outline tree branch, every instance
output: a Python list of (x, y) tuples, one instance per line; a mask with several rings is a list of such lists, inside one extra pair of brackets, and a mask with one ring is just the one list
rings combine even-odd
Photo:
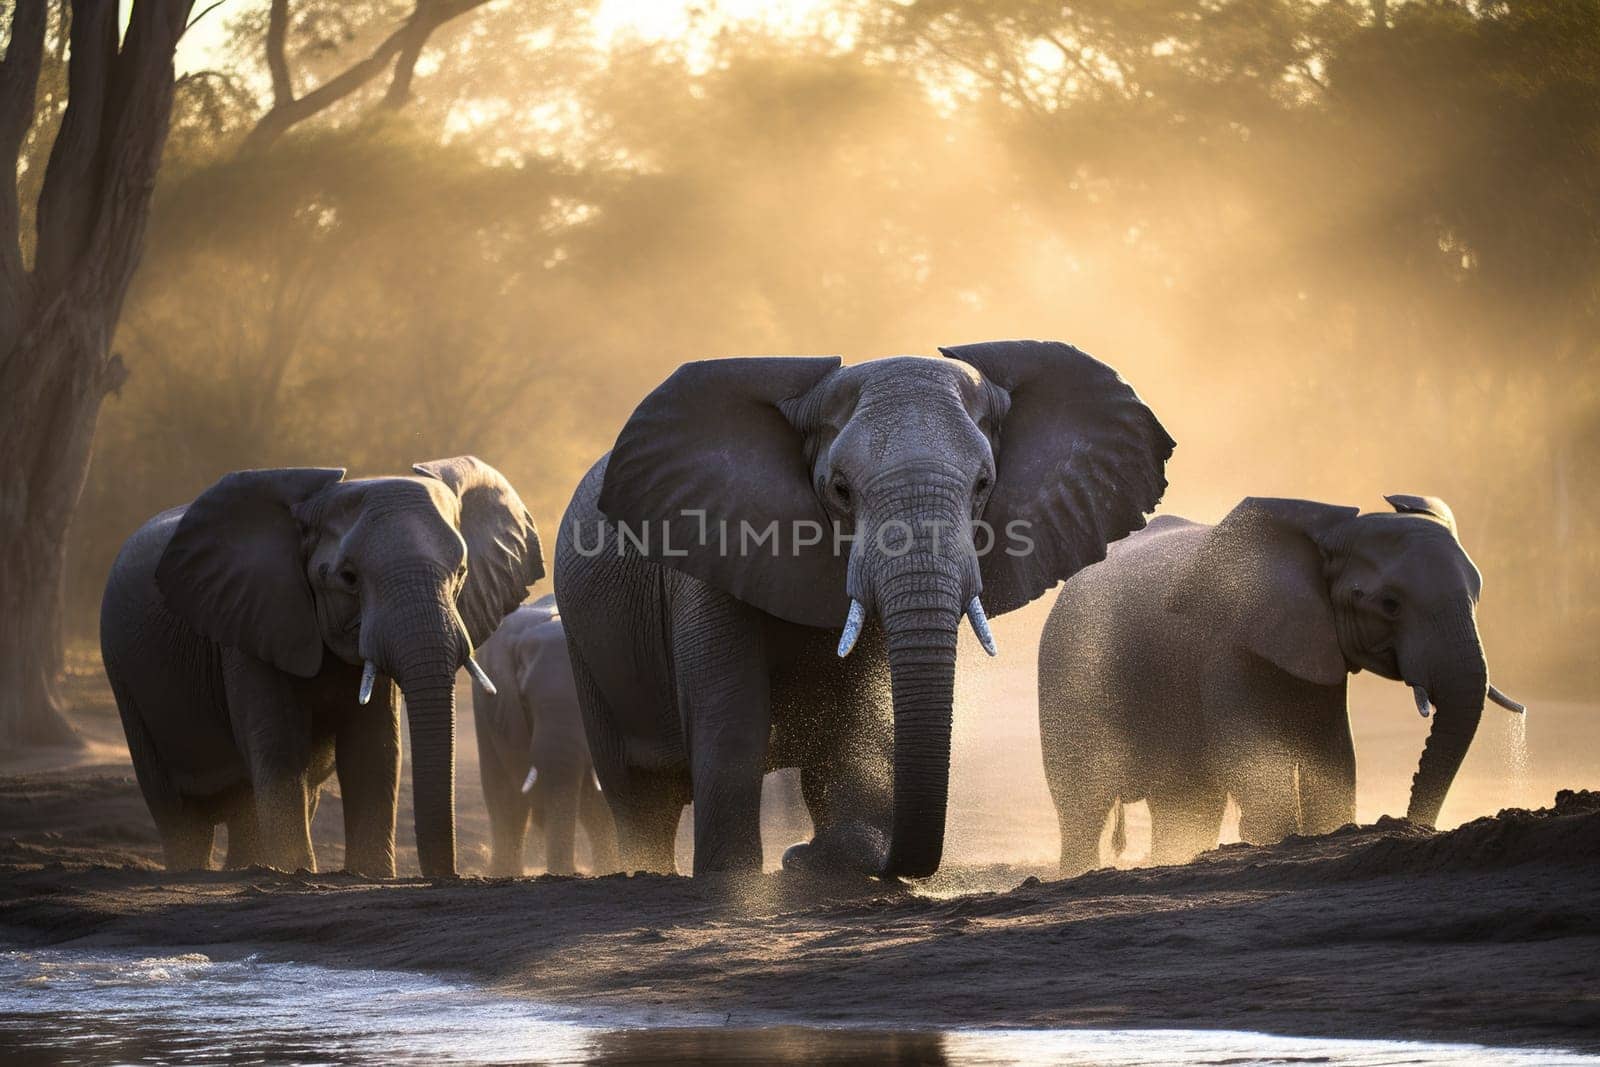
[(48, 287), (65, 275), (85, 243), (98, 199), (97, 163), (102, 147), (102, 127), (118, 46), (117, 5), (93, 0), (75, 0), (72, 6), (68, 76), (68, 105), (49, 157), (38, 203), (38, 242), (34, 274), (38, 284)]
[(212, 0), (214, 1), (197, 13), (185, 24), (184, 29), (185, 34), (209, 14), (223, 5), (227, 0)]
[(408, 101), (416, 65), (434, 27), (415, 19), (408, 25), (409, 33), (396, 58), (390, 82), (382, 102), (384, 108), (397, 111)]
[(48, 6), (46, 0), (18, 0), (11, 22), (11, 35), (4, 59), (0, 61), (0, 157), (14, 163), (23, 138), (33, 122), (37, 87), (42, 61)]
[(1292, 65), (1298, 72), (1321, 91), (1326, 92), (1328, 88), (1326, 81), (1318, 77), (1310, 63), (1305, 60), (1300, 60)]
[(265, 58), (270, 72), (273, 95), (273, 110), (288, 107), (294, 103), (292, 76), (287, 59), (286, 46), (288, 19), (288, 0), (272, 0), (265, 43)]
[(239, 80), (231, 73), (209, 68), (207, 69), (192, 70), (176, 78), (174, 87), (181, 87), (191, 83), (207, 81), (215, 81), (230, 89), (237, 89)]
[(1040, 35), (1042, 39), (1056, 48), (1066, 61), (1070, 62), (1089, 82), (1102, 91), (1110, 89), (1103, 75), (1090, 67), (1080, 51), (1070, 47), (1055, 34), (1049, 31), (1042, 31)]
[(108, 322), (115, 322), (142, 248), (150, 200), (166, 142), (175, 87), (174, 56), (194, 0), (135, 0), (122, 51), (117, 62), (114, 99), (110, 103), (104, 131), (105, 148), (102, 154), (101, 194), (90, 257), (108, 296)]
[(54, 0), (55, 5), (59, 8), (58, 24), (58, 30), (54, 38), (54, 50), (53, 57), (58, 64), (64, 67), (67, 57), (68, 29), (70, 22), (70, 10), (72, 0)]
[[(447, 22), (487, 2), (483, 0), (418, 0), (412, 14), (365, 57), (303, 96), (285, 101), (275, 91), (273, 107), (259, 120), (240, 146), (240, 154), (265, 149), (295, 125), (331, 107), (368, 84), (395, 60), (394, 75), (383, 103), (396, 108), (407, 99), (416, 61), (432, 33)], [(282, 6), (285, 12), (287, 0), (273, 0), (274, 16)], [(269, 24), (269, 64), (274, 62), (271, 28)], [(282, 43), (279, 39), (277, 50), (282, 57)], [(275, 87), (279, 77), (274, 74)]]

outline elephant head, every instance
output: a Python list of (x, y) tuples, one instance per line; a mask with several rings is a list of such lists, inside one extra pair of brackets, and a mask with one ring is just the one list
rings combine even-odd
[(1358, 509), (1298, 500), (1247, 498), (1210, 532), (1190, 573), (1175, 583), (1168, 607), (1196, 616), (1253, 654), (1304, 680), (1323, 685), (1342, 684), (1347, 672), (1369, 671), (1411, 685), (1423, 714), (1438, 708), (1413, 783), (1407, 817), (1431, 827), (1476, 731), (1486, 697), (1516, 712), (1524, 709), (1488, 683), (1488, 671), (1475, 620), (1482, 578), (1458, 539), (1454, 515), (1441, 499), (1391, 494), (1391, 513), (1360, 514)]
[(947, 795), (957, 634), (965, 615), (993, 654), (986, 616), (1016, 609), (1104, 554), (1106, 544), (1141, 526), (1165, 489), (1164, 464), (1174, 444), (1134, 390), (1110, 368), (1062, 342), (1011, 341), (942, 349), (947, 359), (896, 357), (845, 367), (834, 357), (724, 359), (685, 364), (644, 400), (623, 429), (609, 460), (598, 505), (611, 521), (660, 532), (639, 548), (650, 559), (680, 569), (782, 620), (841, 633), (838, 654), (846, 656), (869, 618), (881, 626), (887, 647), (894, 720), (893, 813), (883, 874), (914, 877), (932, 874), (941, 859)]
[(474, 668), (473, 647), (485, 640), (544, 572), (537, 532), (515, 489), (496, 471), (472, 456), (416, 464), (416, 476), (344, 481), (342, 469), (245, 470), (227, 475), (191, 503), (157, 566), (156, 580), (169, 608), (203, 635), (302, 678), (316, 676), (323, 668), (325, 653), (365, 671), (349, 698), (365, 703), (378, 670), (395, 679), (406, 699), (411, 734), (417, 847), (421, 869), (430, 877), (454, 874), (454, 674), (464, 663)]

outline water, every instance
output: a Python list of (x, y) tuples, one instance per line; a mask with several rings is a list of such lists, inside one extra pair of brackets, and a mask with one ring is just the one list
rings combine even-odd
[(198, 953), (160, 956), (52, 951), (0, 953), (0, 1063), (32, 1063), (478, 1063), (625, 1064), (683, 1060), (719, 1063), (828, 1063), (859, 1062), (968, 1065), (1035, 1063), (1078, 1065), (1230, 1064), (1323, 1064), (1339, 1067), (1397, 1064), (1552, 1065), (1600, 1063), (1599, 1059), (1535, 1050), (1494, 1050), (1468, 1045), (1275, 1037), (1244, 1032), (1161, 1030), (1015, 1030), (891, 1031), (793, 1026), (730, 1029), (702, 1016), (604, 1013), (536, 1004), (434, 976), (266, 962), (254, 956), (220, 961)]

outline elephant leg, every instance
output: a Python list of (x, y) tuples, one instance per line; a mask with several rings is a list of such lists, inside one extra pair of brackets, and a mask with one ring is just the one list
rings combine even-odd
[[(546, 815), (542, 805), (535, 803), (529, 805), (528, 816), (528, 827), (541, 843), (544, 839), (546, 832)], [(542, 864), (543, 859), (542, 852), (539, 858)]]
[(672, 675), (676, 680), (675, 699), (688, 751), (694, 822), (694, 874), (700, 876), (716, 873), (756, 874), (761, 870), (760, 802), (771, 732), (771, 681), (762, 620), (757, 610), (710, 586), (697, 582), (682, 588), (671, 603)]
[(347, 714), (335, 735), (335, 759), (343, 806), (346, 871), (370, 878), (394, 878), (396, 873), (396, 818), (401, 757), (400, 728), (394, 688), (385, 677), (374, 689), (372, 702)]
[(244, 750), (256, 802), (256, 815), (263, 863), (282, 870), (316, 870), (310, 835), (312, 792), (316, 787), (310, 780), (313, 759), (310, 716), (280, 671), (232, 648), (223, 655), (223, 675), (231, 722)]
[(1241, 651), (1208, 663), (1204, 691), (1207, 750), (1213, 774), (1240, 805), (1240, 838), (1251, 844), (1269, 844), (1297, 831), (1298, 825), (1298, 797), (1295, 782), (1301, 731), (1297, 717), (1305, 692), (1290, 675)]
[(837, 705), (803, 724), (808, 735), (801, 746), (800, 778), (801, 794), (814, 828), (812, 841), (792, 846), (783, 855), (785, 868), (820, 869), (853, 874), (877, 874), (887, 856), (887, 832), (892, 816), (893, 728), (878, 699), (888, 685), (881, 631), (871, 630), (862, 635), (848, 670), (838, 679)]
[(610, 791), (612, 813), (616, 827), (622, 870), (675, 873), (675, 843), (679, 820), (687, 798), (688, 784), (681, 776), (628, 771), (626, 791)]
[(613, 873), (620, 868), (617, 835), (610, 807), (590, 770), (585, 768), (580, 789), (579, 818), (589, 843), (591, 872), (596, 875)]
[(1263, 715), (1257, 718), (1254, 730), (1241, 738), (1235, 749), (1239, 753), (1230, 790), (1240, 806), (1240, 837), (1249, 844), (1271, 844), (1297, 832), (1299, 827), (1299, 797), (1296, 781), (1299, 747), (1286, 736), (1279, 717)]
[(261, 862), (261, 841), (256, 821), (254, 796), (247, 790), (245, 795), (232, 809), (227, 817), (228, 845), (224, 866), (230, 869), (240, 869), (255, 866)]
[(479, 772), (490, 829), (490, 854), (488, 874), (493, 877), (522, 877), (526, 870), (525, 848), (530, 814), (534, 816), (537, 832), (542, 837), (542, 825), (539, 821), (541, 784), (536, 783), (528, 794), (521, 791), (531, 768), (526, 756), (528, 745), (524, 736), (517, 736), (511, 744), (500, 735), (509, 718), (512, 729), (520, 724), (522, 710), (518, 694), (506, 690), (492, 697), (475, 684), (473, 691), (473, 709), (479, 758)]
[(1356, 768), (1354, 747), (1347, 716), (1341, 707), (1339, 716), (1307, 740), (1298, 768), (1299, 778), (1301, 832), (1308, 834), (1327, 833), (1356, 820)]
[(811, 841), (791, 845), (783, 855), (784, 868), (824, 870), (842, 874), (878, 874), (887, 856), (886, 812), (880, 787), (861, 773), (859, 764), (825, 764), (802, 767), (802, 788), (815, 830)]
[(800, 772), (800, 789), (802, 801), (812, 822), (814, 835), (821, 833), (832, 824), (833, 814), (830, 810), (827, 801), (831, 776), (828, 768), (814, 763), (801, 767)]
[(572, 875), (576, 873), (576, 833), (581, 783), (568, 767), (558, 774), (553, 774), (546, 797), (545, 834), (546, 872), (557, 875)]
[(510, 769), (502, 765), (501, 753), (492, 750), (492, 745), (485, 732), (479, 732), (480, 772), (490, 826), (491, 846), (489, 874), (494, 877), (522, 877), (525, 872), (525, 847), (530, 814), (538, 809), (536, 802), (544, 783), (536, 785), (532, 794), (521, 793), (521, 780), (514, 781)]
[(1221, 792), (1202, 791), (1185, 796), (1147, 797), (1151, 820), (1151, 863), (1157, 867), (1187, 863), (1201, 853), (1217, 847), (1226, 798)]
[[(1093, 724), (1064, 738), (1045, 735), (1043, 742), (1047, 783), (1057, 813), (1060, 842), (1059, 870), (1063, 877), (1072, 877), (1101, 866), (1101, 838), (1108, 812), (1120, 821), (1123, 817), (1119, 799), (1132, 799), (1139, 794), (1125, 788), (1131, 776), (1117, 745)], [(1109, 862), (1115, 863), (1121, 845), (1115, 834)]]
[(694, 872), (697, 877), (713, 873), (760, 874), (763, 861), (760, 821), (761, 793), (770, 737), (770, 680), (760, 626), (750, 609), (721, 594), (711, 603), (692, 606), (686, 619), (681, 613), (674, 621), (676, 632), (692, 634), (693, 639), (676, 643), (673, 672), (678, 680), (678, 702), (688, 738), (694, 806)]
[[(578, 646), (569, 642), (569, 657), (596, 776), (606, 793), (617, 834), (620, 870), (675, 873), (675, 843), (679, 819), (690, 792), (683, 773), (627, 765), (626, 745), (613, 726), (617, 719)], [(543, 817), (536, 810), (533, 819), (538, 824)]]
[(258, 826), (263, 860), (265, 864), (284, 871), (306, 870), (315, 871), (315, 859), (309, 833), (309, 821), (311, 797), (303, 777), (270, 770), (259, 775), (255, 788)]
[(186, 808), (164, 768), (130, 688), (122, 683), (120, 672), (108, 667), (107, 672), (123, 725), (136, 778), (162, 842), (165, 866), (170, 870), (207, 869), (210, 863), (213, 829), (209, 821), (202, 828), (192, 811)]
[(209, 817), (192, 814), (185, 814), (167, 818), (158, 823), (158, 830), (162, 840), (165, 866), (169, 870), (210, 870), (214, 843), (215, 825)]
[(497, 814), (491, 813), (491, 846), (490, 875), (497, 877), (522, 877), (526, 871), (526, 846), (529, 819), (532, 806), (520, 794), (517, 798), (506, 801)]
[(1259, 757), (1247, 783), (1234, 791), (1240, 807), (1240, 837), (1249, 844), (1272, 844), (1298, 831), (1299, 822), (1296, 765), (1293, 754), (1280, 748), (1273, 748)]
[[(1069, 807), (1058, 808), (1058, 824), (1060, 839), (1059, 871), (1062, 877), (1069, 878), (1102, 866), (1100, 841), (1107, 813), (1121, 820), (1120, 802), (1115, 797), (1099, 802), (1080, 801)], [(1117, 859), (1115, 846), (1110, 860), (1114, 863)]]

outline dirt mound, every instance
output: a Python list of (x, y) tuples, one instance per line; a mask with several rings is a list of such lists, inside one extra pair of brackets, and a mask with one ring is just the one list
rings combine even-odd
[(1436, 832), (1403, 819), (1384, 817), (1369, 826), (1350, 825), (1320, 837), (1293, 836), (1271, 846), (1228, 845), (1201, 857), (1190, 869), (1198, 878), (1205, 873), (1285, 885), (1303, 877), (1320, 882), (1493, 870), (1532, 863), (1593, 869), (1600, 860), (1600, 792), (1562, 790), (1551, 807), (1534, 810), (1506, 809), (1494, 816), (1479, 818), (1447, 832)]

